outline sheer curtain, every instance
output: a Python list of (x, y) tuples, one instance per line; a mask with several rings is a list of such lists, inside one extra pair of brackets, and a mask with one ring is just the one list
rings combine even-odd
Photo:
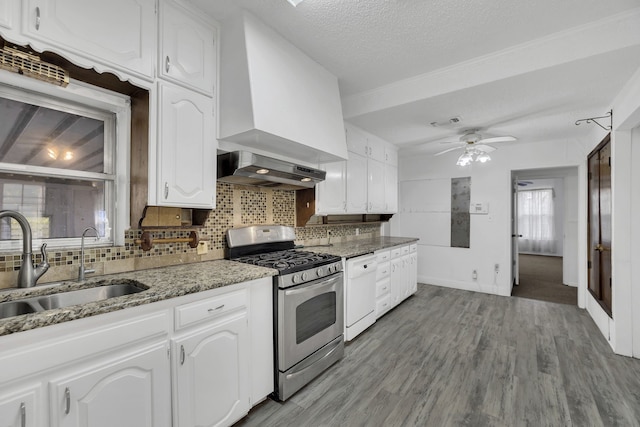
[(556, 254), (556, 236), (554, 222), (554, 212), (553, 189), (536, 189), (534, 190), (523, 190), (518, 192), (518, 232), (521, 236), (518, 242), (519, 251), (524, 252), (547, 254)]

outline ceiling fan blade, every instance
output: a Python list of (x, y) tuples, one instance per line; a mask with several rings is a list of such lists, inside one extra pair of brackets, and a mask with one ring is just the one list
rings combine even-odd
[(439, 156), (443, 154), (463, 148), (462, 146), (458, 146), (456, 147), (450, 148), (442, 151), (435, 154), (433, 155), (435, 156)]
[(492, 152), (496, 150), (496, 148), (488, 145), (480, 144), (474, 144), (473, 147), (478, 150), (483, 152), (488, 153)]
[(499, 137), (494, 137), (484, 138), (479, 140), (478, 143), (495, 143), (506, 142), (515, 141), (518, 139), (512, 136), (497, 136)]

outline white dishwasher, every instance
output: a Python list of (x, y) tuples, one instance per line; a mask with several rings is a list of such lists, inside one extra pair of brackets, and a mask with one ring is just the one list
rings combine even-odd
[(371, 254), (345, 260), (345, 341), (350, 341), (374, 323), (376, 319), (375, 308), (376, 267), (377, 267), (376, 255)]

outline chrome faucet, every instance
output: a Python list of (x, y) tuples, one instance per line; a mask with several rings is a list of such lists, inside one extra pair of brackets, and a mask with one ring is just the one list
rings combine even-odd
[(26, 288), (35, 286), (38, 279), (47, 271), (50, 266), (47, 259), (46, 243), (42, 244), (41, 248), (41, 252), (43, 260), (40, 264), (34, 267), (32, 260), (32, 235), (31, 228), (26, 218), (18, 212), (10, 210), (2, 210), (0, 213), (0, 218), (10, 217), (16, 220), (19, 224), (21, 228), (23, 237), (23, 247), (22, 262), (18, 276), (18, 282), (17, 284), (19, 288)]
[(86, 269), (84, 265), (84, 239), (88, 231), (92, 230), (95, 232), (96, 240), (99, 239), (99, 234), (95, 227), (89, 227), (85, 228), (82, 234), (81, 241), (81, 252), (80, 265), (78, 275), (78, 281), (83, 281), (85, 278), (85, 274), (95, 273), (95, 269)]

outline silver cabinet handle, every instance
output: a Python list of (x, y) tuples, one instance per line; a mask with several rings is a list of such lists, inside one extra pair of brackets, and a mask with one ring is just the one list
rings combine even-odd
[(208, 311), (209, 312), (211, 313), (219, 310), (223, 308), (224, 308), (225, 305), (223, 304), (215, 308), (209, 308)]
[(26, 427), (26, 406), (24, 402), (21, 402), (20, 408), (20, 412), (21, 424), (20, 422), (21, 427)]
[(171, 64), (170, 61), (170, 57), (167, 55), (165, 59), (165, 69), (167, 73), (169, 72)]
[(39, 31), (41, 19), (40, 12), (40, 8), (38, 7), (36, 7), (35, 12), (36, 12), (35, 29)]
[(165, 182), (164, 191), (164, 198), (166, 199), (168, 198), (169, 190), (168, 182)]
[(184, 347), (185, 346), (181, 345), (180, 363), (181, 366), (184, 365), (185, 359), (185, 352)]
[(70, 390), (67, 386), (65, 389), (64, 395), (65, 393), (65, 414), (67, 414), (67, 416), (70, 412), (71, 401)]

